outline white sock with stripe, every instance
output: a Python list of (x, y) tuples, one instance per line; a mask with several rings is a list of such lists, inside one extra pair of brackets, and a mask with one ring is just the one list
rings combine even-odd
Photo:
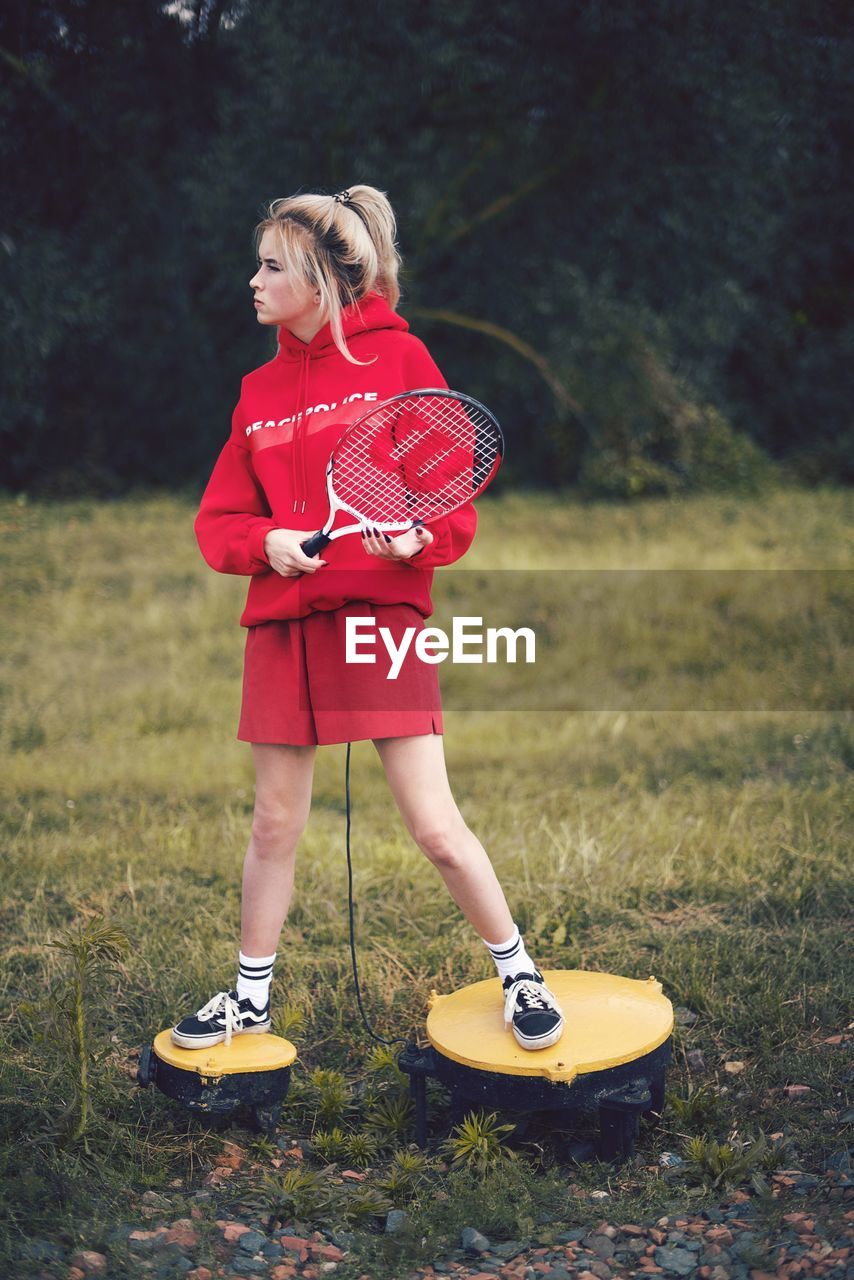
[(268, 1002), (274, 962), (277, 953), (264, 957), (249, 957), (239, 950), (239, 967), (236, 987), (238, 1000), (249, 998), (257, 1010), (262, 1010)]
[(514, 932), (505, 942), (495, 943), (484, 942), (488, 949), (497, 969), (498, 975), (502, 982), (507, 976), (514, 977), (520, 973), (534, 973), (536, 966), (528, 954), (523, 940), (519, 932), (518, 927), (514, 925)]

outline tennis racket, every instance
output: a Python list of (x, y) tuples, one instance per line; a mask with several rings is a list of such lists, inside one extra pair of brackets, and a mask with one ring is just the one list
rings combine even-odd
[[(417, 523), (428, 524), (454, 511), (481, 494), (497, 473), (505, 450), (502, 432), (494, 416), (481, 403), (461, 393), (442, 389), (420, 389), (395, 396), (372, 408), (349, 426), (337, 443), (327, 465), (326, 478), (330, 510), (324, 527), (301, 544), (304, 553), (312, 558), (334, 539), (373, 526), (384, 532), (407, 530)], [(355, 522), (332, 529), (338, 512), (347, 513)]]

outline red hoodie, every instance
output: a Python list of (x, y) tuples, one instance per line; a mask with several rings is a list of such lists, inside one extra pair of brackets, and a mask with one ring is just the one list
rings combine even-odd
[(430, 592), (434, 566), (453, 562), (464, 554), (474, 537), (477, 516), (471, 503), (429, 526), (435, 540), (412, 561), (392, 561), (369, 556), (356, 533), (332, 541), (320, 555), (328, 563), (312, 575), (284, 578), (272, 569), (264, 553), (265, 534), (276, 528), (305, 530), (307, 535), (323, 527), (329, 511), (324, 469), (345, 426), (388, 397), (409, 390), (448, 386), (420, 340), (408, 332), (408, 325), (379, 294), (371, 293), (341, 314), (348, 350), (364, 364), (349, 364), (335, 347), (328, 323), (307, 344), (281, 327), (277, 356), (243, 378), (240, 398), (233, 415), (231, 435), (220, 454), (202, 498), (194, 529), (205, 561), (220, 572), (253, 576), (241, 622), (246, 627), (270, 620), (300, 617), (314, 611), (334, 609), (353, 599), (376, 604), (410, 603), (426, 618), (432, 611)]

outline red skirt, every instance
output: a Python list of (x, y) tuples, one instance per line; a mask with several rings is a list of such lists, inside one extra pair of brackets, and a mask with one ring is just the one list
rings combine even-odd
[[(374, 605), (357, 601), (331, 611), (316, 611), (303, 618), (270, 621), (248, 628), (245, 650), (242, 706), (237, 738), (242, 741), (273, 744), (314, 745), (392, 737), (405, 737), (444, 732), (436, 666), (422, 661), (415, 652), (414, 635), (396, 679), (388, 679), (392, 661), (378, 629), (387, 627), (397, 648), (407, 627), (423, 630), (424, 618), (410, 604)], [(361, 644), (358, 652), (376, 657), (373, 664), (346, 662), (346, 617), (374, 617), (374, 629), (362, 628), (361, 636), (373, 636), (373, 645)]]

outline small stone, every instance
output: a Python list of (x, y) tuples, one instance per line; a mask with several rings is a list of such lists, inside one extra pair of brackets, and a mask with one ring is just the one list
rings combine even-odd
[(194, 1267), (194, 1263), (181, 1253), (176, 1256), (164, 1258), (157, 1268), (156, 1274), (164, 1280), (173, 1280), (176, 1275), (186, 1276)]
[(180, 1246), (176, 1242), (168, 1243), (162, 1242), (162, 1247), (159, 1249), (155, 1264), (158, 1274), (162, 1271), (166, 1271), (179, 1259), (183, 1257), (183, 1252)]
[(107, 1259), (104, 1254), (90, 1250), (83, 1250), (73, 1254), (69, 1261), (70, 1265), (83, 1271), (88, 1276), (107, 1275)]
[(746, 1063), (743, 1061), (733, 1060), (724, 1063), (724, 1071), (729, 1074), (732, 1075), (740, 1074), (746, 1070)]
[[(506, 1241), (499, 1245), (492, 1245), (490, 1251), (492, 1255), (507, 1261), (515, 1257), (524, 1250), (525, 1245), (517, 1241)], [(568, 1242), (561, 1234), (556, 1237), (556, 1243), (566, 1243)]]
[(166, 1211), (172, 1208), (170, 1201), (164, 1196), (152, 1190), (147, 1190), (141, 1197), (141, 1204)]
[(812, 1093), (812, 1089), (808, 1086), (800, 1084), (787, 1085), (784, 1091), (787, 1097), (791, 1100), (800, 1100), (806, 1098)]
[(730, 1253), (718, 1244), (710, 1243), (700, 1255), (699, 1262), (703, 1265), (712, 1266), (725, 1264), (730, 1261)]
[(164, 1243), (166, 1233), (165, 1228), (147, 1231), (141, 1230), (132, 1231), (128, 1237), (128, 1246), (137, 1253), (150, 1254)]
[(606, 1260), (614, 1256), (615, 1250), (615, 1246), (612, 1240), (606, 1236), (601, 1234), (588, 1234), (582, 1241), (583, 1246), (591, 1253), (595, 1254), (600, 1260)]
[(66, 1276), (66, 1280), (85, 1280), (85, 1273), (77, 1267), (70, 1267), (70, 1268)]
[(405, 1226), (408, 1220), (408, 1215), (404, 1210), (398, 1209), (392, 1209), (387, 1214), (384, 1229), (386, 1234), (395, 1234), (401, 1231)]
[[(612, 1274), (611, 1268), (605, 1260), (597, 1258), (589, 1264), (589, 1271), (600, 1280), (611, 1280)], [(553, 1271), (548, 1273), (550, 1278), (554, 1275)]]
[(734, 1245), (735, 1250), (743, 1260), (747, 1259), (754, 1254), (757, 1248), (757, 1243), (755, 1234), (749, 1231), (743, 1231), (735, 1238)]
[(682, 1006), (675, 1008), (674, 1013), (676, 1024), (681, 1027), (690, 1027), (696, 1024), (699, 1018), (698, 1014), (692, 1010)]
[(687, 1052), (686, 1059), (689, 1070), (695, 1073), (703, 1073), (706, 1069), (706, 1064), (702, 1050), (698, 1049), (692, 1049)]
[(299, 1256), (302, 1261), (307, 1260), (308, 1255), (307, 1248), (308, 1242), (305, 1238), (293, 1235), (283, 1234), (278, 1237), (280, 1245), (287, 1251), (295, 1253)]
[(462, 1230), (460, 1240), (462, 1248), (469, 1252), (481, 1254), (490, 1251), (490, 1241), (481, 1233), (476, 1229), (472, 1227), (467, 1227)]
[(213, 1274), (210, 1269), (204, 1266), (200, 1266), (187, 1273), (188, 1277), (188, 1280), (213, 1280)]
[(238, 1244), (238, 1248), (251, 1255), (256, 1254), (267, 1242), (267, 1237), (257, 1230), (250, 1229), (241, 1234)]
[(239, 1274), (250, 1275), (267, 1273), (268, 1263), (262, 1259), (246, 1256), (238, 1256), (231, 1261), (232, 1269)]
[(251, 1229), (244, 1224), (237, 1222), (219, 1220), (217, 1224), (223, 1231), (224, 1240), (228, 1243), (234, 1243), (238, 1242), (240, 1238)]
[(733, 1242), (733, 1236), (731, 1230), (726, 1226), (722, 1225), (710, 1228), (706, 1233), (706, 1240), (722, 1245), (731, 1245)]
[(690, 1276), (695, 1270), (697, 1263), (694, 1253), (682, 1248), (667, 1245), (656, 1248), (653, 1255), (656, 1264), (667, 1272), (680, 1276)]
[(177, 1243), (184, 1250), (194, 1249), (198, 1246), (199, 1238), (192, 1221), (188, 1219), (179, 1219), (174, 1222), (163, 1238), (165, 1244)]
[(329, 1261), (341, 1261), (344, 1255), (341, 1250), (333, 1244), (317, 1243), (312, 1243), (309, 1246), (313, 1260), (322, 1259)]

